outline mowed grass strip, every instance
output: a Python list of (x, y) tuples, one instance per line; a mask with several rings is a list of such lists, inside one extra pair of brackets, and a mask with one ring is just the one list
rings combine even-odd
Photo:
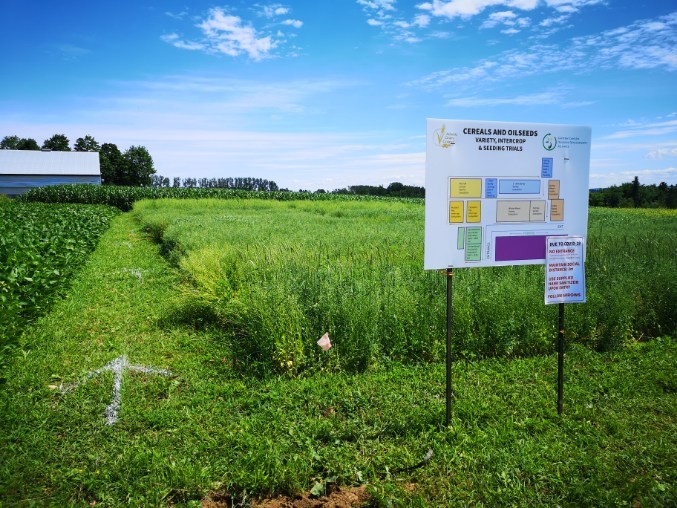
[[(559, 418), (555, 410), (556, 358), (552, 355), (516, 360), (459, 361), (454, 370), (455, 402), (452, 428), (440, 428), (444, 418), (444, 367), (440, 363), (408, 367), (392, 362), (358, 375), (320, 371), (302, 378), (271, 377), (256, 379), (232, 372), (233, 359), (201, 307), (192, 310), (185, 300), (180, 274), (166, 262), (129, 213), (116, 218), (90, 260), (76, 278), (69, 296), (24, 334), (6, 384), (0, 390), (0, 504), (144, 506), (197, 505), (210, 493), (243, 505), (257, 497), (329, 488), (333, 485), (369, 485), (372, 505), (457, 506), (548, 506), (675, 505), (675, 448), (677, 348), (673, 339), (660, 339), (605, 355), (574, 346), (567, 356), (565, 415)], [(106, 426), (105, 412), (113, 396), (114, 372), (85, 377), (123, 354), (131, 364), (170, 370), (173, 376), (127, 371), (123, 373), (118, 423)], [(434, 455), (424, 467), (410, 470), (431, 448)], [(60, 393), (59, 384), (82, 383), (70, 392)]]
[(108, 228), (109, 222), (120, 211), (112, 207), (97, 205), (26, 203), (15, 201), (0, 195), (0, 383), (4, 381), (2, 374), (5, 357), (16, 342), (24, 327), (37, 317), (45, 313), (53, 301), (63, 295), (72, 275), (94, 249), (101, 234)]

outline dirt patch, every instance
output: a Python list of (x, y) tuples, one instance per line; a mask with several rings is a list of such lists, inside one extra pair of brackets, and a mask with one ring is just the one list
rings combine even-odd
[[(308, 493), (301, 494), (295, 497), (279, 496), (275, 498), (271, 498), (259, 500), (253, 500), (251, 504), (252, 508), (344, 508), (359, 507), (363, 505), (369, 498), (366, 486), (348, 487), (336, 488), (326, 496), (316, 497)], [(203, 499), (201, 504), (202, 508), (229, 508), (233, 505), (230, 497), (214, 493)]]

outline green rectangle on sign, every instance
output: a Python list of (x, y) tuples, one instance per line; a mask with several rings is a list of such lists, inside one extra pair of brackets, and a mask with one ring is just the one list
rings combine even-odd
[(466, 230), (466, 235), (465, 258), (466, 261), (481, 261), (482, 237), (482, 227), (468, 227)]
[(460, 250), (464, 249), (465, 243), (465, 228), (458, 228), (457, 237), (457, 249)]

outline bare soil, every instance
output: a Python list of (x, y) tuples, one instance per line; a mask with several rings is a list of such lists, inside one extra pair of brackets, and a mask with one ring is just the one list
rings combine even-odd
[[(258, 500), (253, 500), (251, 506), (254, 508), (342, 508), (361, 507), (369, 498), (366, 486), (358, 487), (342, 487), (333, 489), (327, 496), (315, 497), (308, 493), (301, 494), (295, 497), (279, 496), (275, 498), (270, 498)], [(202, 500), (201, 504), (202, 508), (232, 508), (232, 503), (231, 497), (216, 493), (212, 493)]]

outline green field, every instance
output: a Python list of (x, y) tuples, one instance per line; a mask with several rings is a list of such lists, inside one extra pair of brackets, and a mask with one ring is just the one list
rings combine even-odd
[[(414, 202), (360, 201), (161, 200), (139, 202), (133, 211), (116, 216), (91, 256), (74, 274), (66, 296), (53, 302), (44, 316), (29, 325), (10, 351), (0, 390), (0, 505), (198, 506), (207, 497), (243, 507), (261, 498), (364, 486), (373, 506), (671, 506), (677, 504), (677, 435), (675, 309), (677, 214), (658, 210), (591, 210), (587, 269), (589, 303), (567, 306), (567, 351), (564, 416), (557, 416), (555, 405), (556, 359), (554, 353), (556, 306), (544, 307), (542, 266), (457, 271), (455, 283), (455, 342), (460, 355), (454, 370), (456, 397), (451, 428), (444, 428), (444, 365), (440, 362), (444, 332), (444, 276), (422, 270), (423, 205)], [(106, 425), (107, 408), (115, 398), (115, 372), (98, 370), (124, 355), (129, 364), (149, 368), (123, 371), (115, 425)], [(335, 346), (325, 355), (314, 342), (328, 331)], [(425, 465), (411, 470), (431, 448), (434, 455)]]
[[(445, 331), (445, 279), (437, 273), (423, 270), (423, 205), (416, 203), (231, 200), (161, 201), (138, 202), (133, 214), (161, 245), (164, 253), (191, 282), (192, 310), (220, 324), (224, 342), (233, 350), (234, 366), (252, 372), (298, 372), (319, 367), (359, 372), (387, 361), (416, 363), (442, 360)], [(675, 260), (677, 212), (646, 210), (620, 211), (592, 209), (587, 262), (588, 304), (569, 307), (567, 329), (569, 341), (589, 344), (598, 350), (612, 350), (629, 340), (675, 333), (677, 322), (677, 264)], [(557, 324), (556, 306), (543, 306), (544, 269), (542, 265), (456, 271), (455, 280), (454, 317), (455, 348), (460, 357), (526, 356), (551, 352)], [(308, 338), (320, 336), (327, 331), (336, 345), (327, 359)]]
[(53, 302), (64, 294), (71, 276), (94, 249), (101, 234), (109, 227), (110, 221), (119, 211), (111, 206), (87, 206), (80, 204), (49, 204), (33, 203), (29, 204), (2, 200), (0, 204), (0, 372), (6, 359), (5, 351), (14, 346), (22, 329), (47, 310)]

